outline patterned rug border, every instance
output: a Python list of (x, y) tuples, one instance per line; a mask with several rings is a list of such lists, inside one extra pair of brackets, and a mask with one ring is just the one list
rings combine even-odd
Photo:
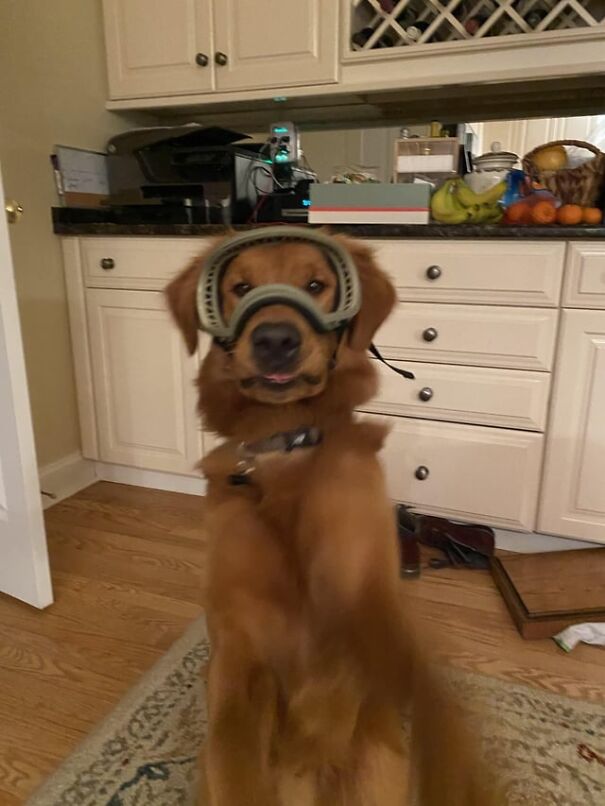
[[(161, 697), (162, 689), (179, 691), (180, 685), (194, 692), (199, 665), (208, 662), (209, 642), (204, 613), (189, 624), (183, 634), (123, 696), (114, 707), (73, 750), (26, 802), (26, 806), (70, 806), (84, 803), (81, 793), (85, 793), (87, 806), (96, 806), (100, 801), (90, 797), (92, 793), (89, 773), (93, 767), (87, 757), (107, 761), (107, 748), (117, 743), (110, 738), (126, 733), (129, 724), (137, 720), (139, 711), (146, 707), (152, 692), (157, 692), (152, 719), (156, 727), (162, 724), (165, 717), (162, 709), (171, 703)], [(576, 747), (587, 767), (582, 774), (574, 760), (576, 749), (566, 756), (558, 756), (569, 779), (583, 775), (597, 793), (605, 793), (605, 771), (603, 767), (605, 731), (605, 706), (601, 703), (548, 691), (523, 682), (504, 680), (484, 673), (448, 667), (443, 678), (465, 700), (464, 691), (480, 706), (495, 700), (506, 691), (508, 697), (516, 700), (509, 709), (508, 717), (529, 719), (524, 736), (501, 737), (501, 747), (505, 747), (511, 762), (522, 760), (524, 744), (541, 733), (540, 722), (544, 722), (544, 712), (558, 717), (566, 730), (575, 716), (576, 742), (587, 742)], [(189, 752), (169, 761), (153, 753), (142, 760), (150, 762), (129, 771), (137, 773), (120, 786), (121, 767), (116, 775), (115, 752), (109, 749), (111, 772), (105, 780), (119, 792), (132, 789), (140, 778), (161, 778), (167, 764), (185, 764), (186, 780), (183, 786), (190, 786), (194, 774), (196, 749), (205, 736), (206, 716), (203, 709), (199, 713), (187, 715), (187, 724), (198, 727), (186, 739), (191, 743)], [(483, 722), (490, 719), (489, 708), (480, 709), (473, 715), (469, 710), (469, 719), (478, 719), (477, 728), (481, 733), (486, 726)], [(540, 800), (539, 804), (572, 804), (572, 800), (561, 801), (557, 798)], [(573, 801), (574, 806), (596, 804), (597, 800), (591, 797)], [(597, 748), (598, 752), (592, 752), (589, 742), (598, 735), (601, 743)], [(107, 804), (127, 804), (119, 795), (115, 794)], [(538, 806), (538, 801), (520, 798), (513, 802)], [(177, 733), (164, 732), (165, 737), (186, 735), (177, 726)], [(181, 788), (179, 798), (173, 802), (183, 803), (185, 789)], [(540, 775), (547, 775), (547, 768), (541, 763)], [(484, 746), (486, 754), (490, 753), (489, 743)], [(92, 775), (99, 781), (98, 771)], [(188, 683), (186, 675), (193, 675)], [(532, 722), (531, 713), (537, 713)]]
[(170, 647), (127, 691), (114, 707), (92, 730), (89, 734), (76, 745), (70, 754), (30, 796), (23, 806), (46, 806), (51, 796), (59, 793), (68, 777), (76, 774), (81, 765), (81, 756), (104, 742), (111, 730), (124, 723), (134, 706), (138, 704), (155, 682), (166, 679), (174, 668), (176, 660), (204, 640), (208, 640), (206, 617), (203, 613), (189, 624), (182, 636), (175, 641)]

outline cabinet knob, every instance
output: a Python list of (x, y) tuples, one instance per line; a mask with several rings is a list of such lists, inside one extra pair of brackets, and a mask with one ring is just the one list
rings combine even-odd
[(115, 266), (115, 261), (111, 258), (107, 257), (100, 259), (100, 265), (102, 269), (106, 270), (110, 270), (114, 268)]
[(419, 391), (418, 396), (421, 401), (426, 402), (430, 400), (433, 396), (433, 392), (432, 388), (428, 387), (424, 387)]
[(429, 475), (429, 470), (427, 466), (422, 465), (417, 467), (415, 471), (415, 478), (422, 481), (427, 479)]
[(209, 59), (207, 55), (203, 53), (199, 52), (198, 52), (195, 57), (196, 64), (201, 67), (204, 67), (208, 65), (209, 61)]
[(217, 65), (221, 66), (225, 66), (228, 62), (228, 58), (226, 54), (220, 51), (215, 53), (215, 61)]
[(431, 342), (435, 340), (438, 336), (438, 332), (435, 328), (429, 327), (424, 330), (422, 334), (422, 338), (427, 342)]
[(429, 280), (435, 280), (440, 277), (442, 273), (442, 269), (437, 265), (433, 265), (428, 267), (426, 271), (426, 275)]

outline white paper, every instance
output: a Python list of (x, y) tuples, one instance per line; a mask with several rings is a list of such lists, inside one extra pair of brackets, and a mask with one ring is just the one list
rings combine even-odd
[(85, 193), (109, 196), (109, 188), (106, 159), (106, 155), (101, 153), (62, 146), (57, 146), (55, 152), (57, 156), (59, 170), (62, 176), (63, 192)]

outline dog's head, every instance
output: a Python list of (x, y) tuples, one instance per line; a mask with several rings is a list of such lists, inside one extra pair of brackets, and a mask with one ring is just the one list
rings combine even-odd
[[(223, 352), (225, 370), (237, 384), (242, 395), (264, 403), (279, 405), (319, 394), (325, 389), (339, 351), (348, 349), (358, 353), (365, 353), (375, 332), (390, 312), (395, 300), (394, 290), (386, 275), (376, 265), (370, 249), (361, 242), (336, 235), (334, 240), (348, 252), (356, 267), (361, 286), (361, 307), (342, 335), (335, 331), (319, 332), (302, 312), (293, 306), (279, 302), (261, 306), (246, 321), (236, 340), (225, 350), (217, 345), (212, 349)], [(263, 285), (276, 284), (293, 286), (311, 297), (315, 305), (326, 314), (334, 310), (339, 298), (338, 279), (329, 259), (319, 246), (305, 241), (278, 241), (273, 243), (255, 244), (245, 247), (230, 260), (220, 279), (219, 302), (223, 319), (228, 322), (242, 298)], [(204, 260), (203, 255), (171, 282), (166, 291), (169, 306), (192, 354), (197, 349), (199, 322), (196, 303), (196, 291)]]

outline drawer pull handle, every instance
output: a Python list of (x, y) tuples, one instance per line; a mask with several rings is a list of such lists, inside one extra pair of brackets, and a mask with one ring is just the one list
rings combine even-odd
[(433, 392), (432, 388), (428, 387), (423, 387), (418, 394), (419, 399), (424, 402), (430, 401), (433, 396)]
[(423, 481), (427, 479), (429, 475), (429, 471), (428, 467), (422, 465), (417, 467), (415, 471), (415, 476), (417, 480)]
[(426, 275), (429, 280), (436, 280), (440, 277), (442, 273), (442, 269), (437, 265), (433, 265), (428, 267), (426, 271)]
[(207, 55), (201, 52), (198, 52), (195, 57), (196, 64), (201, 67), (205, 67), (209, 64), (209, 59)]
[(215, 63), (220, 66), (224, 66), (227, 65), (228, 61), (228, 57), (225, 53), (218, 51), (215, 55)]
[(435, 340), (438, 336), (438, 332), (434, 327), (429, 327), (424, 330), (422, 334), (422, 338), (427, 342), (431, 342)]
[(101, 259), (100, 264), (101, 268), (104, 270), (110, 270), (114, 268), (115, 266), (115, 261), (111, 258), (106, 257)]

